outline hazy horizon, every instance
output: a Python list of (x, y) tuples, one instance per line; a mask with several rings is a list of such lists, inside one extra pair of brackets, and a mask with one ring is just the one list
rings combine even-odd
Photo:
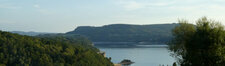
[(217, 21), (219, 21), (224, 24), (225, 5), (225, 1), (221, 0), (169, 0), (171, 1), (165, 0), (96, 0), (92, 1), (88, 0), (69, 0), (65, 1), (61, 0), (19, 0), (0, 0), (0, 30), (9, 31), (26, 31), (44, 32), (63, 33), (74, 30), (78, 26), (99, 26), (111, 24), (137, 24), (141, 25), (146, 24), (159, 24), (172, 23), (176, 23), (178, 19), (186, 19), (193, 23), (199, 18), (206, 16)]
[[(64, 33), (69, 32), (74, 30), (78, 27), (82, 27), (80, 26), (75, 27), (73, 30), (72, 30), (64, 32), (46, 32), (32, 31), (27, 31), (13, 30), (4, 30), (2, 31), (12, 32), (16, 32), (14, 31), (19, 32), (17, 31), (22, 32), (32, 32), (45, 33)], [(84, 26), (97, 27), (102, 27), (108, 25), (122, 24), (127, 25), (158, 25), (156, 24), (132, 24), (118, 23), (114, 23), (116, 24), (111, 24), (101, 25), (97, 26), (85, 25)], [(173, 23), (160, 23), (163, 24), (175, 24)]]

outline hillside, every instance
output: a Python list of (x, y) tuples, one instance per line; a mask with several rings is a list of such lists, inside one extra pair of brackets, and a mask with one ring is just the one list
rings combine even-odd
[(159, 43), (165, 43), (171, 39), (172, 37), (171, 30), (178, 24), (162, 24), (144, 25), (138, 25), (120, 24), (110, 24), (112, 25), (107, 25), (99, 27), (87, 26), (82, 26), (78, 27), (73, 31), (68, 32), (65, 34), (76, 34), (83, 35), (87, 37), (94, 42), (142, 42)]
[(97, 53), (96, 51), (89, 49), (88, 49), (81, 45), (78, 44), (81, 43), (83, 42), (76, 42), (76, 43), (65, 40), (63, 39), (65, 38), (55, 38), (57, 39), (51, 38), (41, 38), (25, 36), (14, 34), (7, 32), (0, 31), (0, 66), (113, 66), (113, 65), (110, 61), (110, 60)]
[(74, 34), (62, 34), (64, 33), (60, 34), (59, 33), (57, 34), (43, 34), (35, 36), (36, 37), (42, 38), (53, 39), (59, 41), (66, 41), (73, 44), (74, 45), (80, 45), (85, 47), (85, 49), (90, 49), (95, 51), (99, 51), (97, 48), (93, 47), (93, 43), (87, 38), (83, 36)]
[(18, 31), (10, 31), (8, 32), (19, 34), (21, 35), (34, 36), (45, 34), (52, 34), (54, 33), (50, 33), (40, 32), (35, 32), (29, 31), (31, 32)]

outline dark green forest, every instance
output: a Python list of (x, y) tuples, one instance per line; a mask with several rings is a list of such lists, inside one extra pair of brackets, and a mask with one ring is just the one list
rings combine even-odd
[(89, 46), (91, 48), (89, 41), (82, 42), (84, 41), (82, 40), (76, 39), (72, 39), (77, 41), (74, 41), (74, 42), (67, 40), (71, 38), (64, 38), (63, 36), (53, 37), (36, 37), (24, 36), (16, 34), (13, 34), (8, 32), (0, 31), (0, 66), (113, 66), (113, 65), (110, 61), (110, 60), (97, 53), (98, 50), (96, 49), (90, 49), (85, 47)]
[(82, 35), (87, 37), (94, 42), (146, 42), (165, 43), (169, 41), (172, 37), (172, 35), (171, 30), (178, 24), (163, 24), (145, 25), (138, 25), (120, 24), (113, 24), (111, 25), (106, 25), (101, 27), (83, 26), (78, 27), (73, 31), (66, 33), (67, 34), (77, 34)]

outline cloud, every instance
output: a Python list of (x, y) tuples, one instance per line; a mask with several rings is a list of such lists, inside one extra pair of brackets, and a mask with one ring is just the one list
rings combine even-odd
[(0, 4), (0, 8), (7, 9), (17, 9), (22, 8), (20, 6), (16, 6), (11, 4)]
[(36, 8), (36, 9), (39, 13), (47, 15), (51, 14), (52, 13), (48, 10), (43, 8), (41, 8), (39, 4), (34, 4), (33, 7)]
[(40, 8), (40, 5), (36, 4), (34, 5), (33, 6), (33, 7), (38, 8)]
[(175, 2), (166, 2), (168, 3), (164, 2), (159, 2), (155, 3), (147, 3), (146, 6), (159, 6), (157, 7), (162, 6), (167, 6), (173, 4)]
[(166, 6), (176, 3), (172, 1), (173, 2), (143, 2), (133, 1), (123, 0), (119, 0), (119, 5), (120, 5), (124, 8), (126, 9), (124, 10), (135, 10), (143, 8), (154, 7), (159, 7)]
[(128, 10), (135, 10), (141, 8), (145, 7), (144, 6), (143, 4), (135, 2), (136, 1), (132, 1), (130, 2), (122, 3), (124, 8)]

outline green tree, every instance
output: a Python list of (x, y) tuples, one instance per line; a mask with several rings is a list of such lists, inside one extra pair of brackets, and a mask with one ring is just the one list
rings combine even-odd
[(178, 61), (181, 66), (224, 66), (225, 64), (225, 35), (224, 26), (222, 25), (218, 22), (211, 20), (210, 20), (205, 17), (203, 17), (196, 22), (196, 25), (193, 25), (184, 20), (178, 21), (181, 23), (179, 23), (180, 25), (176, 27), (173, 31), (174, 38), (173, 39), (169, 44), (170, 45), (169, 48), (173, 53), (172, 54)]
[[(90, 43), (82, 39), (73, 39), (75, 38), (67, 39), (64, 37), (63, 36), (59, 38), (41, 38), (25, 36), (14, 34), (7, 32), (0, 31), (0, 66), (113, 66), (113, 65), (110, 61), (110, 60), (97, 53), (95, 49), (92, 49), (92, 46), (86, 45), (86, 43)], [(76, 41), (75, 42), (71, 42), (73, 41), (70, 39), (72, 39)], [(86, 46), (89, 46), (89, 48), (86, 48)]]
[(195, 28), (193, 24), (189, 24), (186, 20), (179, 20), (179, 25), (175, 27), (172, 31), (172, 33), (174, 37), (170, 43), (169, 41), (169, 50), (173, 52), (172, 55), (174, 57), (177, 59), (178, 63), (183, 63), (184, 61), (185, 55), (187, 51), (185, 45), (186, 47), (187, 41), (188, 41), (193, 38), (189, 37), (192, 36), (194, 34), (195, 30)]
[(177, 66), (176, 62), (174, 62), (172, 66)]

